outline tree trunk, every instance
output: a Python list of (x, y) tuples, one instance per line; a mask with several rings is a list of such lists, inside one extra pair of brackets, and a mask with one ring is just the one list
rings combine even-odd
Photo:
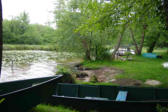
[(86, 60), (91, 60), (90, 53), (89, 49), (87, 49), (85, 53)]
[(87, 40), (82, 40), (83, 47), (85, 50), (85, 56), (86, 60), (91, 60), (89, 47), (87, 42), (85, 41)]
[(163, 4), (165, 14), (164, 12), (165, 15), (166, 21), (166, 28), (168, 31), (168, 0), (164, 0), (164, 6)]
[(138, 55), (141, 55), (142, 50), (144, 42), (145, 37), (145, 33), (147, 26), (148, 25), (143, 25), (143, 31), (141, 41), (139, 50)]
[(0, 77), (1, 75), (2, 62), (2, 48), (3, 44), (2, 35), (2, 7), (1, 0), (0, 1)]
[(160, 32), (157, 36), (157, 38), (152, 42), (147, 51), (148, 53), (152, 53), (157, 42), (160, 36)]
[(149, 47), (147, 51), (148, 53), (152, 53), (156, 44), (157, 40), (156, 41), (155, 39)]
[(127, 24), (125, 24), (122, 30), (121, 34), (119, 38), (116, 46), (112, 54), (112, 59), (115, 59), (116, 52), (117, 52), (119, 48), (124, 34)]
[(96, 43), (95, 48), (95, 60), (97, 60), (98, 52), (98, 47)]
[(139, 51), (139, 49), (137, 43), (135, 39), (133, 31), (131, 27), (130, 26), (130, 31), (133, 42), (135, 46), (136, 50), (137, 51), (135, 51), (137, 55)]

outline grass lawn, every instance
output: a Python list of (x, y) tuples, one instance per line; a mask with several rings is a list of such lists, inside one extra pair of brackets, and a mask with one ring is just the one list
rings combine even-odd
[(168, 87), (168, 69), (163, 68), (162, 64), (165, 62), (168, 62), (168, 55), (163, 51), (157, 50), (156, 53), (159, 54), (163, 55), (163, 58), (161, 59), (153, 59), (145, 58), (141, 56), (133, 56), (133, 60), (131, 61), (97, 61), (84, 61), (83, 63), (85, 67), (94, 68), (105, 67), (103, 66), (110, 67), (115, 67), (120, 69), (124, 71), (123, 73), (116, 76), (116, 78), (126, 78), (140, 80), (143, 82), (144, 82), (148, 79), (157, 80), (163, 83), (159, 86), (162, 87)]
[(30, 112), (79, 112), (74, 110), (67, 108), (66, 108), (62, 106), (53, 106), (42, 104), (41, 104), (37, 106)]

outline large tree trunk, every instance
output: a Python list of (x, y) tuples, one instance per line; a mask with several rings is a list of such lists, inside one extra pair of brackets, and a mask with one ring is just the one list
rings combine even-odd
[(86, 40), (82, 40), (83, 47), (85, 50), (85, 56), (86, 60), (91, 60), (90, 54), (91, 55), (88, 43), (87, 44)]
[(157, 40), (156, 41), (155, 39), (149, 47), (147, 51), (148, 53), (152, 53), (156, 44)]
[(152, 53), (158, 40), (160, 36), (160, 32), (157, 36), (157, 37), (150, 45), (147, 51), (148, 53)]
[(135, 39), (133, 31), (131, 27), (130, 28), (131, 37), (135, 46), (136, 50), (135, 51), (137, 55), (139, 51), (139, 49), (137, 43)]
[(3, 44), (2, 35), (2, 5), (1, 0), (0, 1), (0, 77), (1, 75), (2, 62), (2, 48)]
[(123, 27), (121, 34), (119, 38), (116, 46), (112, 54), (112, 59), (115, 59), (116, 52), (117, 52), (120, 46), (124, 33), (126, 29), (127, 24), (126, 23)]
[(136, 53), (137, 55), (141, 55), (142, 49), (144, 44), (145, 34), (147, 26), (148, 25), (143, 25), (143, 30), (141, 40), (140, 46), (139, 47), (135, 39), (134, 34), (132, 29), (130, 27), (131, 36), (136, 49)]
[(163, 4), (164, 8), (164, 13), (165, 11), (164, 15), (165, 13), (166, 24), (166, 28), (168, 31), (168, 0), (164, 0), (164, 6)]
[(86, 60), (91, 60), (90, 54), (90, 50), (88, 48), (85, 53), (85, 56)]
[(145, 34), (147, 26), (148, 25), (144, 25), (143, 27), (143, 31), (141, 39), (140, 47), (139, 50), (138, 55), (141, 55), (143, 46), (144, 44)]

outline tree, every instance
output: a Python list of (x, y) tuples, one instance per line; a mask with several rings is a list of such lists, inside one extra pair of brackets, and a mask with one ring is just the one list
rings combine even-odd
[[(164, 13), (163, 9), (159, 8), (164, 6), (161, 5), (164, 4), (162, 0), (155, 0), (157, 1), (149, 0), (113, 0), (108, 3), (103, 2), (103, 0), (100, 2), (97, 0), (82, 0), (84, 1), (76, 0), (71, 0), (67, 2), (68, 5), (64, 4), (60, 9), (55, 11), (59, 13), (55, 13), (56, 17), (57, 25), (57, 32), (59, 35), (60, 40), (64, 40), (64, 44), (62, 41), (62, 48), (69, 44), (73, 41), (75, 44), (68, 46), (69, 49), (73, 47), (74, 50), (79, 50), (78, 48), (85, 53), (85, 57), (90, 60), (93, 57), (98, 60), (102, 59), (101, 56), (106, 54), (101, 51), (105, 51), (113, 46), (114, 50), (112, 54), (112, 59), (114, 59), (115, 55), (119, 48), (122, 43), (126, 40), (125, 38), (131, 38), (136, 50), (136, 54), (141, 55), (143, 47), (145, 46), (149, 47), (149, 52), (152, 52), (155, 46), (160, 39), (160, 35), (162, 35), (162, 30), (164, 30), (165, 24), (162, 19), (160, 12)], [(76, 16), (78, 18), (72, 18)]]
[(14, 17), (10, 20), (6, 20), (6, 18), (3, 22), (3, 38), (4, 36), (3, 42), (6, 44), (45, 44), (52, 43), (56, 40), (55, 33), (54, 29), (48, 26), (36, 24), (30, 24), (29, 22), (29, 18), (28, 13), (24, 12), (18, 16)]
[[(144, 0), (140, 2), (136, 2), (140, 5), (136, 5), (139, 7), (135, 7), (133, 12), (137, 12), (135, 18), (134, 17), (131, 25), (129, 29), (130, 29), (131, 37), (135, 46), (136, 52), (140, 56), (145, 42), (145, 44), (148, 48), (148, 52), (152, 52), (154, 48), (158, 41), (161, 34), (165, 28), (165, 26), (163, 20), (164, 20), (162, 16), (163, 10), (160, 8), (162, 3), (164, 3), (160, 0), (153, 1), (149, 0)], [(141, 27), (140, 31), (142, 32), (141, 35), (141, 39), (139, 38), (140, 37), (139, 33), (138, 34), (135, 30), (139, 27)], [(137, 36), (135, 36), (136, 33)], [(137, 37), (138, 36), (139, 34), (139, 37)], [(140, 41), (138, 40), (140, 39)]]
[[(79, 31), (83, 34), (85, 34), (90, 31), (93, 32), (98, 33), (96, 32), (108, 33), (107, 37), (106, 37), (103, 36), (102, 38), (109, 41), (110, 39), (108, 38), (111, 38), (115, 39), (117, 35), (118, 40), (117, 45), (116, 45), (112, 55), (112, 57), (113, 59), (117, 51), (120, 46), (122, 39), (124, 35), (124, 33), (130, 20), (128, 19), (130, 19), (128, 15), (130, 13), (130, 9), (127, 3), (128, 2), (118, 1), (111, 1), (111, 3), (105, 3), (103, 2), (99, 3), (99, 2), (95, 0), (96, 1), (92, 0), (94, 1), (90, 1), (86, 7), (88, 7), (87, 10), (84, 10), (85, 15), (87, 15), (89, 16), (87, 20), (86, 20), (84, 25), (79, 26)], [(109, 36), (110, 32), (113, 36)], [(106, 45), (101, 45), (104, 46)]]
[(57, 42), (57, 46), (58, 44), (60, 50), (62, 50), (72, 52), (85, 52), (85, 56), (88, 58), (91, 56), (88, 56), (88, 48), (89, 48), (88, 44), (90, 41), (86, 39), (89, 37), (85, 36), (81, 36), (81, 34), (75, 31), (78, 26), (82, 23), (85, 18), (79, 10), (79, 3), (80, 5), (83, 1), (76, 0), (72, 0), (66, 3), (68, 4), (66, 4), (62, 1), (58, 1), (57, 4), (56, 9), (54, 13), (55, 15), (55, 19), (57, 26), (56, 33), (58, 38)]
[(2, 48), (3, 44), (2, 37), (2, 7), (1, 0), (0, 1), (0, 74), (1, 76), (2, 63)]

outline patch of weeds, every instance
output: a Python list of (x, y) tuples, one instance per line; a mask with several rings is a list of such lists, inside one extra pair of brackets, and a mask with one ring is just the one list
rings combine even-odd
[(66, 108), (62, 106), (54, 106), (42, 104), (39, 105), (38, 105), (32, 110), (30, 111), (33, 112), (78, 112), (78, 111), (68, 108)]
[(95, 75), (91, 75), (90, 80), (91, 83), (97, 83), (98, 81), (97, 77)]
[(157, 111), (158, 112), (168, 112), (168, 107), (162, 107), (162, 106), (158, 104), (156, 107)]
[(63, 75), (62, 82), (63, 83), (75, 83), (75, 80), (73, 76), (72, 77), (72, 72), (68, 67), (62, 66), (57, 66), (58, 72), (57, 70), (56, 74), (62, 74)]

